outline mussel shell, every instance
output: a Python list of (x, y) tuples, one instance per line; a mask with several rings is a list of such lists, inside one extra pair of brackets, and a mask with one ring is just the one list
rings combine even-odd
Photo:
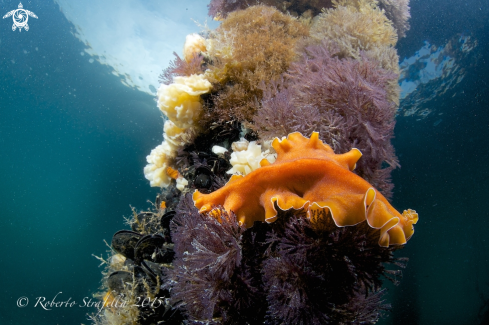
[(128, 268), (127, 269), (132, 271), (135, 265), (134, 261), (130, 259), (126, 259), (125, 263), (124, 261), (124, 266)]
[(202, 173), (197, 175), (194, 180), (194, 186), (198, 189), (209, 189), (212, 185), (212, 176), (205, 174)]
[(111, 274), (108, 278), (107, 282), (109, 289), (115, 291), (119, 293), (123, 292), (125, 285), (126, 282), (132, 283), (133, 280), (132, 273), (124, 271), (116, 271)]
[(141, 239), (142, 235), (138, 233), (132, 231), (126, 230), (122, 230), (117, 232), (113, 235), (111, 244), (113, 249), (124, 256), (129, 259), (134, 259), (134, 249), (138, 241)]
[(194, 185), (197, 189), (209, 189), (212, 185), (213, 176), (214, 176), (211, 170), (208, 166), (201, 166), (197, 168), (195, 172)]
[(142, 260), (141, 267), (146, 274), (153, 282), (155, 285), (157, 282), (157, 277), (159, 277), (161, 282), (162, 277), (161, 266), (160, 268), (159, 264), (148, 261), (143, 261)]
[(145, 279), (149, 278), (148, 277), (146, 273), (147, 272), (144, 272), (143, 268), (139, 266), (135, 266), (134, 269), (134, 275), (137, 280)]
[(144, 272), (143, 268), (139, 266), (135, 266), (133, 272), (134, 272), (134, 276), (136, 280), (136, 284), (134, 288), (136, 296), (144, 297), (147, 293), (145, 286), (145, 283), (150, 284), (153, 282), (151, 278)]
[(135, 258), (137, 265), (143, 260), (147, 260), (155, 262), (160, 262), (158, 258), (159, 254), (158, 254), (162, 248), (165, 243), (165, 239), (161, 236), (156, 234), (157, 235), (147, 235), (141, 238), (137, 243), (135, 247)]
[(210, 167), (205, 165), (201, 165), (195, 169), (195, 174), (203, 174), (212, 175), (212, 171)]
[(161, 227), (164, 229), (169, 230), (171, 221), (176, 214), (176, 211), (168, 211), (162, 216), (161, 221)]
[(174, 260), (175, 254), (174, 250), (169, 248), (170, 249), (166, 249), (164, 254), (159, 257), (157, 262), (160, 263), (170, 263)]

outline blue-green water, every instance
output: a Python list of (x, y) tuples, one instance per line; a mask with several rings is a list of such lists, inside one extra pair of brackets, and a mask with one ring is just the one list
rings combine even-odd
[[(43, 296), (50, 300), (58, 291), (62, 300), (70, 298), (81, 303), (84, 297), (91, 297), (98, 287), (100, 280), (99, 262), (90, 254), (102, 255), (107, 248), (102, 240), (110, 241), (113, 233), (124, 226), (122, 217), (130, 215), (130, 204), (140, 207), (147, 206), (146, 200), (153, 199), (157, 191), (147, 185), (142, 170), (147, 152), (158, 143), (161, 132), (161, 119), (151, 96), (125, 87), (104, 65), (89, 62), (87, 56), (79, 56), (85, 47), (70, 34), (71, 26), (54, 3), (41, 2), (29, 5), (40, 19), (32, 22), (29, 32), (12, 33), (11, 22), (4, 22), (1, 34), (1, 90), (0, 94), (1, 172), (0, 203), (3, 252), (1, 256), (1, 295), (0, 324), (74, 324), (87, 323), (85, 314), (96, 310), (92, 308), (59, 308), (48, 311), (31, 307), (36, 297)], [(16, 299), (24, 295), (32, 301), (29, 307), (21, 309), (16, 306)], [(5, 8), (16, 7), (13, 2), (1, 7)]]
[[(90, 61), (88, 55), (80, 55), (87, 47), (70, 33), (75, 29), (55, 4), (48, 1), (26, 1), (24, 7), (36, 13), (38, 20), (30, 19), (30, 31), (12, 32), (10, 19), (0, 20), (0, 221), (2, 253), (0, 257), (0, 324), (89, 324), (85, 314), (95, 312), (95, 308), (79, 307), (84, 297), (90, 297), (99, 287), (101, 277), (99, 263), (91, 254), (105, 254), (104, 239), (108, 241), (117, 230), (125, 228), (123, 217), (131, 214), (130, 205), (143, 210), (159, 191), (150, 187), (142, 172), (147, 154), (161, 141), (162, 121), (152, 96), (123, 85), (109, 67)], [(393, 179), (396, 186), (393, 203), (397, 207), (413, 207), (421, 214), (415, 235), (399, 254), (411, 258), (399, 287), (390, 287), (389, 299), (394, 309), (381, 324), (480, 324), (489, 301), (489, 171), (485, 165), (489, 158), (486, 142), (489, 137), (489, 68), (487, 64), (489, 33), (489, 8), (483, 1), (411, 1), (411, 29), (398, 46), (401, 59), (412, 56), (427, 41), (440, 47), (459, 32), (469, 35), (479, 43), (470, 59), (458, 61), (465, 72), (465, 78), (448, 92), (422, 104), (435, 111), (423, 119), (412, 116), (398, 116), (394, 142), (402, 167), (394, 172)], [(59, 300), (76, 300), (75, 307), (62, 307), (47, 311), (33, 306), (37, 297), (53, 298), (60, 291)], [(15, 1), (1, 1), (0, 8), (3, 14), (18, 7)], [(17, 307), (17, 301), (21, 296), (29, 297), (30, 305), (24, 308)], [(162, 69), (168, 62), (161, 62)]]

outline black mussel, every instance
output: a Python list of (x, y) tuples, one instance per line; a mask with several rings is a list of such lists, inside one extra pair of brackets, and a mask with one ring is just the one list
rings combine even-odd
[(136, 263), (140, 264), (142, 260), (147, 260), (158, 263), (168, 263), (172, 261), (174, 256), (174, 252), (172, 251), (173, 244), (167, 244), (165, 240), (162, 236), (158, 235), (146, 235), (137, 242), (135, 249), (135, 255)]
[(197, 168), (195, 172), (194, 185), (197, 189), (208, 189), (212, 186), (212, 182), (213, 174), (211, 170), (208, 166), (201, 166)]
[(143, 270), (153, 282), (155, 284), (157, 283), (157, 279), (159, 276), (160, 281), (160, 283), (163, 275), (161, 270), (161, 266), (159, 264), (148, 261), (142, 261), (141, 266)]
[(146, 272), (144, 272), (143, 268), (139, 266), (135, 266), (134, 269), (134, 276), (136, 279), (137, 280), (148, 279)]
[(224, 123), (213, 123), (210, 127), (210, 134), (207, 136), (210, 136), (214, 143), (218, 143), (222, 142), (226, 140), (230, 142), (230, 143), (239, 140), (240, 135), (241, 131), (241, 124), (237, 121), (229, 121)]
[(206, 174), (200, 174), (195, 177), (194, 183), (197, 189), (201, 189), (203, 188), (208, 189), (212, 185), (212, 181), (211, 176), (210, 176)]
[(229, 151), (224, 153), (224, 157), (219, 157), (214, 161), (212, 163), (212, 168), (214, 175), (221, 176), (221, 177), (227, 175), (226, 173), (232, 166), (228, 161), (231, 157)]
[(161, 227), (166, 230), (169, 230), (170, 228), (170, 223), (176, 214), (176, 212), (174, 211), (168, 211), (162, 216), (161, 221)]
[(132, 283), (133, 280), (132, 273), (124, 271), (116, 271), (111, 274), (108, 278), (107, 282), (109, 289), (114, 291), (118, 293), (122, 293), (124, 289), (125, 283)]
[(158, 256), (157, 257), (157, 258), (153, 260), (158, 263), (171, 263), (174, 259), (175, 253), (173, 249), (173, 244), (165, 244), (165, 245)]
[(134, 286), (136, 296), (141, 297), (140, 299), (147, 294), (147, 290), (145, 286), (145, 282), (147, 284), (152, 284), (153, 282), (151, 278), (147, 275), (143, 268), (139, 266), (135, 266), (134, 269), (134, 276), (136, 280), (135, 287)]
[(117, 231), (113, 236), (111, 244), (113, 249), (124, 256), (129, 259), (134, 259), (134, 249), (137, 242), (141, 239), (142, 235), (138, 233), (132, 231), (126, 230)]
[(128, 270), (132, 270), (133, 269), (135, 265), (134, 261), (130, 259), (126, 259), (124, 263), (124, 266), (126, 266)]
[[(196, 175), (201, 173), (212, 174), (212, 168), (210, 165), (209, 166), (205, 160), (204, 163), (199, 163), (198, 166), (195, 167), (195, 173)], [(214, 161), (214, 160), (215, 159), (211, 160)], [(217, 159), (217, 156), (216, 157)]]
[(141, 261), (145, 259), (148, 260), (152, 260), (158, 252), (160, 248), (164, 245), (165, 241), (163, 237), (159, 235), (146, 235), (139, 240), (136, 245), (135, 250), (135, 255), (136, 261)]

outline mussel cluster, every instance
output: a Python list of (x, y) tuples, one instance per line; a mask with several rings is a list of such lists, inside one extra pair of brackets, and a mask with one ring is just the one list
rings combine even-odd
[[(217, 144), (229, 149), (232, 142), (239, 140), (240, 136), (241, 126), (238, 122), (228, 122), (230, 123), (217, 124), (213, 125), (211, 129), (196, 138), (193, 144), (188, 145), (179, 151), (176, 160), (176, 167), (189, 182), (189, 190), (192, 191), (196, 189), (204, 193), (215, 191), (224, 185), (231, 176), (225, 173), (233, 166), (229, 163), (230, 155), (229, 151), (222, 155), (218, 155), (212, 152), (212, 147)], [(168, 205), (170, 197), (165, 197)], [(179, 202), (177, 201), (174, 206)]]
[[(141, 212), (135, 215), (131, 226), (132, 230), (120, 230), (113, 235), (111, 245), (113, 249), (117, 254), (112, 257), (113, 261), (120, 261), (119, 266), (115, 265), (119, 270), (112, 272), (107, 278), (107, 286), (109, 291), (116, 295), (122, 295), (125, 300), (131, 296), (135, 306), (139, 309), (137, 324), (180, 324), (183, 319), (182, 314), (170, 302), (170, 295), (168, 291), (161, 289), (165, 268), (171, 267), (171, 263), (174, 258), (173, 244), (169, 228), (170, 222), (174, 215), (174, 211), (163, 212), (165, 209), (159, 208), (154, 211)], [(161, 204), (157, 198), (157, 203)]]
[[(186, 318), (177, 306), (178, 302), (171, 301), (169, 290), (162, 288), (165, 277), (166, 270), (173, 268), (172, 262), (175, 256), (174, 247), (170, 230), (170, 225), (176, 213), (175, 209), (180, 200), (182, 193), (172, 184), (158, 195), (151, 211), (134, 212), (133, 217), (130, 221), (131, 230), (120, 230), (113, 235), (111, 244), (114, 254), (111, 258), (107, 276), (105, 278), (104, 288), (114, 297), (119, 296), (125, 301), (130, 300), (137, 308), (137, 312), (133, 312), (130, 317), (137, 315), (137, 324), (180, 324)], [(192, 191), (196, 189), (205, 193), (211, 192), (223, 186), (230, 177), (225, 172), (230, 169), (229, 158), (225, 155), (218, 156), (211, 151), (212, 143), (226, 141), (225, 146), (229, 146), (232, 140), (239, 140), (240, 123), (228, 123), (224, 125), (216, 125), (210, 132), (212, 136), (209, 142), (209, 134), (197, 138), (194, 144), (187, 146), (180, 151), (176, 161), (178, 169), (189, 182), (188, 190)], [(120, 313), (121, 310), (113, 309), (114, 313)], [(104, 304), (110, 307), (110, 300)]]

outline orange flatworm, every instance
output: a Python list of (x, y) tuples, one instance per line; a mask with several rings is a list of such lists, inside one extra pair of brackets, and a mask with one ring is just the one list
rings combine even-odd
[(277, 160), (272, 164), (263, 158), (260, 168), (245, 176), (234, 175), (226, 185), (213, 193), (205, 194), (196, 191), (193, 196), (195, 205), (201, 213), (208, 212), (217, 206), (223, 206), (228, 213), (233, 211), (240, 222), (249, 227), (257, 220), (271, 222), (277, 219), (276, 203), (281, 210), (298, 209), (305, 209), (311, 220), (318, 222), (316, 216), (324, 209), (328, 209), (337, 227), (351, 226), (366, 221), (370, 227), (378, 229), (380, 233), (379, 246), (404, 245), (414, 232), (413, 226), (418, 220), (418, 214), (413, 210), (406, 210), (401, 214), (393, 208), (386, 198), (362, 178), (352, 172), (362, 154), (357, 148), (343, 154), (335, 154), (332, 148), (320, 140), (317, 132), (313, 133), (309, 139), (296, 132), (281, 140), (277, 138), (271, 143), (277, 154)]

